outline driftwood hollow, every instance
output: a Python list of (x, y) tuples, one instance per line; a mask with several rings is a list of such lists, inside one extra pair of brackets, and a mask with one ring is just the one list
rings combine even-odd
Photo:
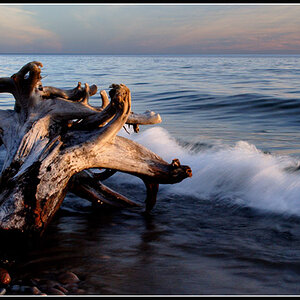
[[(178, 159), (168, 163), (151, 151), (141, 145), (123, 137), (116, 135), (125, 124), (132, 125), (136, 133), (141, 125), (161, 123), (160, 115), (150, 111), (140, 114), (131, 113), (131, 92), (124, 84), (113, 84), (109, 92), (110, 99), (104, 90), (100, 91), (102, 101), (97, 108), (89, 104), (89, 98), (97, 93), (97, 86), (79, 83), (74, 89), (66, 90), (42, 85), (41, 78), (42, 63), (34, 61), (27, 64), (10, 77), (0, 78), (0, 93), (11, 93), (15, 99), (14, 110), (0, 110), (0, 142), (6, 148), (6, 155), (0, 177), (0, 230), (6, 232), (37, 233), (41, 235), (61, 205), (68, 191), (90, 201), (96, 206), (106, 205), (120, 207), (130, 207), (139, 205), (104, 185), (103, 181), (119, 171), (139, 177), (145, 184), (147, 192), (145, 203), (146, 211), (149, 212), (155, 204), (159, 184), (170, 184), (177, 183), (192, 175), (190, 167), (181, 165)], [(103, 171), (96, 172), (99, 168)]]

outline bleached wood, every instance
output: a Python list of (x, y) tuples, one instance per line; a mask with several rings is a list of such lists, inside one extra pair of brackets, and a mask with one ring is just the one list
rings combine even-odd
[[(0, 92), (10, 92), (16, 99), (14, 110), (0, 111), (0, 140), (6, 148), (6, 155), (0, 178), (0, 229), (30, 233), (42, 233), (58, 210), (66, 194), (70, 190), (98, 205), (100, 203), (120, 207), (138, 206), (138, 204), (111, 190), (101, 182), (118, 171), (124, 172), (141, 178), (145, 184), (147, 192), (146, 201), (146, 211), (150, 211), (155, 203), (159, 183), (176, 183), (192, 175), (189, 166), (181, 166), (178, 160), (168, 163), (151, 151), (137, 143), (116, 135), (125, 124), (133, 125), (137, 133), (138, 125), (155, 124), (161, 122), (160, 115), (150, 111), (140, 114), (131, 113), (131, 92), (124, 84), (113, 84), (109, 92), (110, 102), (104, 90), (100, 91), (102, 107), (94, 107), (89, 104), (89, 97), (97, 93), (97, 86), (78, 83), (77, 87), (69, 90), (42, 86), (41, 62), (29, 62), (11, 77), (0, 78)], [(87, 170), (95, 168), (106, 169), (102, 174), (94, 174)]]

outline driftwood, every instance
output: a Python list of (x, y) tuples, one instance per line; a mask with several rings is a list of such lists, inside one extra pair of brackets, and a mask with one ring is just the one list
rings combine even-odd
[[(102, 105), (97, 108), (88, 104), (89, 97), (97, 93), (97, 85), (79, 84), (73, 89), (67, 90), (41, 85), (41, 63), (35, 61), (27, 64), (11, 77), (0, 78), (0, 92), (13, 94), (15, 101), (14, 110), (0, 110), (0, 143), (6, 147), (6, 156), (0, 178), (0, 230), (6, 232), (37, 233), (41, 235), (61, 205), (65, 195), (69, 191), (92, 202), (95, 206), (108, 205), (122, 207), (138, 206), (138, 204), (106, 187), (102, 182), (118, 171), (134, 175), (142, 179), (147, 189), (146, 204), (146, 211), (150, 211), (155, 204), (159, 184), (173, 184), (191, 176), (191, 169), (187, 166), (180, 165), (179, 160), (175, 159), (170, 164), (146, 148), (117, 134), (125, 124), (132, 125), (137, 133), (139, 125), (154, 124), (161, 122), (159, 115), (149, 111), (139, 115), (131, 112), (131, 91), (123, 84), (113, 84), (109, 92), (110, 101), (105, 91), (100, 92)], [(98, 168), (102, 168), (102, 172), (94, 172)]]

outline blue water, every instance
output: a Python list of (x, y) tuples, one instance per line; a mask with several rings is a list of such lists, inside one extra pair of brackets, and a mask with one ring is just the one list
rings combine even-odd
[[(43, 62), (43, 84), (64, 88), (74, 88), (78, 81), (94, 84), (108, 92), (111, 83), (124, 83), (130, 88), (132, 95), (132, 111), (141, 112), (149, 109), (161, 114), (163, 123), (153, 126), (142, 126), (139, 134), (122, 131), (121, 135), (145, 145), (168, 161), (178, 157), (183, 164), (191, 165), (193, 176), (176, 185), (161, 185), (156, 206), (148, 219), (138, 210), (125, 210), (99, 213), (93, 212), (89, 203), (70, 194), (65, 200), (58, 218), (54, 220), (39, 247), (29, 252), (22, 270), (27, 276), (52, 270), (72, 270), (84, 278), (87, 294), (299, 294), (300, 268), (300, 140), (300, 56), (235, 55), (219, 56), (126, 56), (77, 55), (0, 55), (0, 77), (10, 76), (29, 61), (36, 60)], [(145, 189), (139, 180), (127, 175), (117, 174), (105, 183), (134, 200), (143, 202)], [(1, 109), (13, 108), (14, 101), (9, 94), (1, 94)], [(100, 97), (98, 93), (89, 100), (92, 105), (100, 105)], [(2, 148), (2, 160), (5, 153)]]

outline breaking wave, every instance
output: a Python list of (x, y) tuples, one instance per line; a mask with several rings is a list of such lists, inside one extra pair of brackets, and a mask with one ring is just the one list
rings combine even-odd
[[(225, 145), (213, 145), (209, 146), (201, 145), (195, 150), (195, 145), (189, 144), (183, 146), (177, 141), (164, 129), (160, 127), (153, 127), (142, 132), (137, 135), (129, 135), (124, 132), (120, 134), (145, 146), (161, 156), (161, 157), (170, 163), (175, 158), (179, 158), (181, 163), (190, 166), (193, 172), (193, 176), (175, 185), (166, 185), (161, 187), (161, 192), (166, 194), (190, 196), (203, 200), (214, 201), (223, 201), (230, 204), (249, 207), (272, 212), (285, 214), (300, 215), (300, 173), (299, 169), (300, 161), (296, 158), (265, 153), (246, 141), (240, 141), (231, 146)], [(130, 180), (127, 176), (125, 180)]]

